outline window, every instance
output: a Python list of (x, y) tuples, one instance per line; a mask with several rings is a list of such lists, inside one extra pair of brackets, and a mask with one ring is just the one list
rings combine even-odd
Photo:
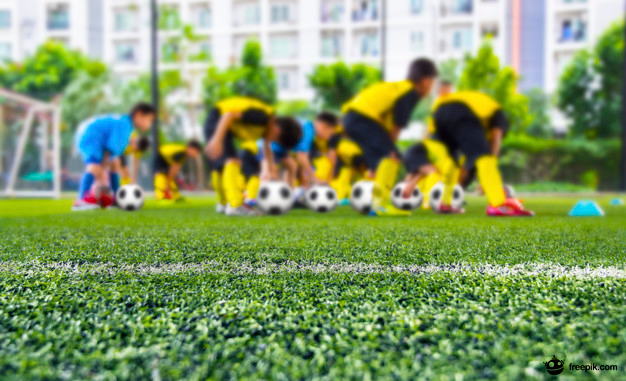
[(194, 45), (192, 54), (190, 58), (191, 61), (202, 62), (209, 61), (211, 56), (212, 49), (211, 40), (207, 40), (198, 43)]
[(161, 46), (161, 62), (166, 63), (171, 63), (176, 62), (179, 58), (179, 43), (172, 41), (166, 41)]
[(473, 0), (445, 0), (441, 5), (441, 15), (445, 17), (446, 16), (461, 15), (470, 15), (473, 11)]
[(356, 22), (363, 21), (373, 21), (378, 20), (379, 14), (379, 4), (378, 0), (353, 0), (352, 20)]
[(115, 24), (114, 27), (116, 31), (121, 32), (136, 30), (137, 26), (136, 17), (136, 12), (131, 9), (120, 9), (114, 11), (114, 20)]
[(326, 0), (321, 3), (321, 23), (341, 23), (344, 19), (345, 9), (343, 0)]
[(261, 12), (260, 5), (256, 2), (236, 2), (235, 5), (235, 19), (234, 17), (235, 26), (249, 26), (256, 25), (260, 24), (261, 20)]
[(69, 29), (69, 9), (67, 5), (58, 5), (48, 9), (47, 20), (48, 30), (64, 30)]
[(423, 31), (412, 31), (410, 37), (410, 48), (411, 52), (415, 53), (419, 53), (423, 52), (424, 48), (424, 35)]
[(415, 15), (421, 14), (422, 13), (424, 4), (423, 5), (424, 0), (410, 0), (410, 5), (411, 13)]
[(137, 58), (136, 51), (136, 45), (131, 42), (120, 42), (115, 45), (115, 58), (116, 62), (121, 63), (135, 63)]
[(277, 72), (277, 83), (279, 90), (284, 91), (296, 91), (296, 76), (297, 74), (295, 70), (287, 69), (278, 69)]
[(168, 6), (164, 5), (160, 7), (159, 22), (159, 28), (165, 30), (173, 30), (181, 27), (182, 24), (178, 8), (175, 6)]
[(286, 23), (291, 22), (290, 15), (290, 8), (289, 4), (275, 4), (271, 6), (271, 21), (273, 24)]
[(6, 61), (11, 59), (12, 57), (12, 47), (11, 43), (5, 42), (1, 43), (0, 44), (0, 61)]
[(380, 47), (378, 31), (374, 30), (369, 31), (361, 32), (354, 34), (353, 55), (357, 57), (375, 57), (379, 56), (379, 51)]
[(481, 28), (481, 35), (483, 38), (488, 37), (497, 38), (499, 34), (499, 30), (498, 25), (494, 24), (492, 25), (483, 25)]
[(472, 32), (471, 28), (466, 28), (462, 29), (458, 29), (453, 32), (452, 44), (453, 50), (461, 50), (468, 51), (472, 49)]
[(11, 12), (8, 10), (0, 10), (0, 29), (10, 29), (11, 27)]
[(343, 55), (343, 36), (341, 32), (329, 32), (322, 34), (321, 47), (321, 56), (325, 58), (330, 58), (337, 57)]
[(202, 5), (192, 8), (192, 14), (195, 15), (195, 26), (200, 29), (207, 29), (211, 28), (212, 20), (212, 15), (211, 8), (206, 5)]
[(585, 21), (581, 18), (569, 18), (571, 19), (566, 19), (561, 22), (561, 28), (559, 42), (581, 42), (586, 40), (587, 30), (587, 25)]
[(294, 58), (296, 54), (296, 39), (294, 36), (284, 35), (279, 35), (275, 36), (271, 36), (269, 41), (270, 47), (270, 57), (274, 59), (287, 59)]

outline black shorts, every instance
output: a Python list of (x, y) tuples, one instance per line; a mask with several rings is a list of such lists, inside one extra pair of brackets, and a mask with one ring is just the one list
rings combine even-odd
[(415, 174), (419, 172), (420, 168), (431, 163), (428, 157), (428, 151), (423, 143), (418, 143), (407, 150), (404, 155), (403, 161), (408, 173), (411, 174)]
[(261, 164), (258, 155), (246, 149), (242, 149), (239, 157), (241, 161), (242, 165), (242, 173), (247, 181), (250, 177), (259, 175), (261, 171)]
[[(235, 145), (233, 134), (229, 131), (226, 135), (223, 144), (223, 151), (222, 156), (214, 160), (209, 160), (212, 170), (221, 171), (223, 168), (226, 160), (230, 159), (237, 158), (237, 151)], [(209, 142), (215, 133), (221, 117), (221, 112), (214, 107), (209, 114), (204, 126), (204, 133), (205, 141)]]
[(119, 158), (120, 166), (124, 168), (128, 166), (128, 162), (127, 158), (125, 154), (122, 154)]
[(168, 174), (169, 172), (170, 166), (166, 160), (160, 155), (157, 155), (155, 163), (155, 172), (164, 174)]
[(349, 111), (344, 118), (344, 128), (349, 138), (359, 145), (363, 152), (363, 158), (368, 169), (372, 170), (376, 170), (381, 160), (388, 157), (394, 153), (400, 158), (399, 152), (389, 133), (378, 123), (353, 111)]
[(456, 158), (463, 154), (466, 159), (465, 164), (465, 168), (471, 169), (475, 165), (475, 161), (481, 157), (492, 153), (485, 131), (480, 121), (467, 106), (461, 103), (450, 103), (441, 106), (435, 111), (434, 118), (436, 129), (436, 138), (446, 146), (451, 157)]

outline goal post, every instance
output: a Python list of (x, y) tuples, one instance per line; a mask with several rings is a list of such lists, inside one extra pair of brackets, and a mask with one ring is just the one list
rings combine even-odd
[[(36, 197), (61, 198), (61, 107), (55, 104), (41, 101), (0, 87), (0, 186), (0, 197)], [(24, 163), (27, 150), (29, 158), (27, 173), (23, 171)]]

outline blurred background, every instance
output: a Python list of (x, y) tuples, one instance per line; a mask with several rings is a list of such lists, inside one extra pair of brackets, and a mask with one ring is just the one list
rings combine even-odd
[[(73, 147), (73, 133), (80, 122), (96, 114), (128, 112), (133, 102), (151, 100), (152, 24), (155, 28), (160, 115), (159, 141), (170, 142), (202, 137), (202, 124), (208, 109), (217, 101), (232, 95), (253, 95), (275, 105), (279, 113), (309, 118), (321, 109), (334, 111), (363, 87), (381, 80), (403, 80), (411, 59), (428, 56), (440, 66), (441, 78), (459, 89), (476, 89), (496, 97), (512, 121), (512, 130), (505, 141), (500, 165), (506, 181), (525, 191), (578, 191), (617, 190), (620, 185), (620, 171), (624, 61), (624, 0), (171, 0), (157, 1), (154, 24), (149, 0), (0, 0), (0, 87), (9, 91), (0, 93), (0, 194), (22, 191), (75, 191), (82, 165)], [(427, 100), (415, 112), (412, 125), (403, 133), (401, 145), (406, 146), (420, 138), (432, 100)], [(208, 189), (205, 164), (200, 160), (185, 167), (185, 182), (190, 190)], [(151, 189), (149, 154), (141, 167), (140, 184)], [(32, 117), (32, 127), (26, 128), (29, 113)]]

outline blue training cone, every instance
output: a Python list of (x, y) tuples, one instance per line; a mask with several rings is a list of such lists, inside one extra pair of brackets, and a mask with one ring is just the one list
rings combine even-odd
[(581, 200), (577, 202), (577, 203), (569, 213), (569, 216), (580, 217), (591, 217), (604, 216), (605, 214), (601, 207), (593, 200)]
[(615, 198), (610, 201), (610, 205), (615, 206), (620, 206), (624, 205), (624, 201), (623, 200), (619, 198)]

